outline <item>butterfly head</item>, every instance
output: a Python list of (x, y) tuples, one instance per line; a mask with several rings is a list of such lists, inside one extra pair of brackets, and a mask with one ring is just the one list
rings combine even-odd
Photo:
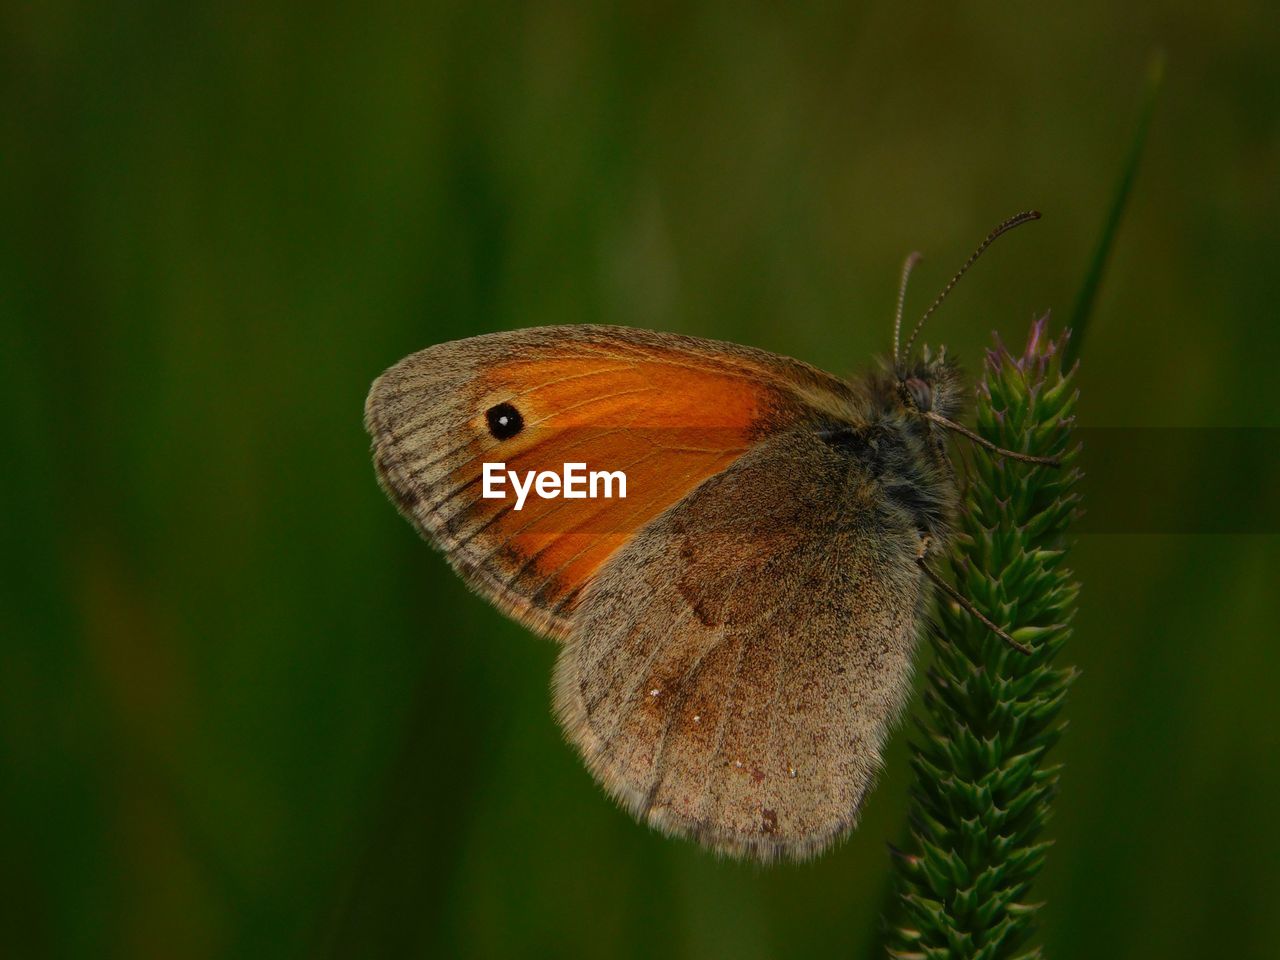
[(958, 367), (954, 362), (947, 358), (945, 348), (940, 349), (937, 354), (932, 356), (926, 347), (923, 356), (911, 365), (895, 369), (894, 374), (896, 381), (896, 399), (905, 414), (923, 416), (934, 413), (950, 418), (961, 412), (963, 392), (963, 379)]

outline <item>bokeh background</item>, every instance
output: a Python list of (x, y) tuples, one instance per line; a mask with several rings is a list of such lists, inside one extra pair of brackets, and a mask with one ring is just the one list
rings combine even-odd
[[(1182, 456), (1157, 473), (1093, 471), (1100, 497), (1229, 512), (1235, 490), (1274, 491), (1280, 235), (1280, 17), (1264, 2), (938, 6), (736, 3), (543, 4), (77, 3), (7, 3), (0, 12), (0, 442), (0, 953), (7, 957), (866, 956), (906, 803), (906, 733), (897, 736), (859, 831), (817, 863), (764, 869), (723, 862), (637, 827), (602, 795), (560, 738), (547, 708), (553, 645), (514, 626), (469, 593), (383, 499), (369, 462), (360, 409), (370, 379), (405, 353), (448, 338), (542, 323), (612, 322), (735, 339), (853, 375), (886, 347), (898, 265), (911, 248), (927, 252), (911, 298), (917, 311), (995, 221), (1031, 205), (1046, 218), (1002, 241), (956, 292), (931, 329), (974, 366), (993, 329), (1017, 341), (1035, 310), (1070, 312), (1126, 149), (1148, 53), (1167, 50), (1167, 74), (1140, 174), (1083, 355), (1081, 421), (1086, 427), (1241, 428), (1272, 459)], [(1086, 592), (1070, 657), (1083, 668), (1057, 757), (1067, 765), (1041, 884), (1043, 942), (1050, 957), (1276, 957), (1280, 892), (1280, 655), (1276, 533), (1109, 532), (1082, 532), (1073, 560)]]

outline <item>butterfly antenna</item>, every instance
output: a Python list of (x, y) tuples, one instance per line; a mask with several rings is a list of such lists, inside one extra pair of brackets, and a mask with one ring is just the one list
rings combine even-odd
[(1042, 214), (1033, 210), (1020, 213), (1006, 220), (996, 227), (982, 242), (950, 280), (916, 324), (907, 342), (903, 352), (905, 356), (909, 356), (913, 343), (927, 320), (935, 311), (968, 270), (994, 241), (1005, 233), (1024, 223), (1039, 219)]
[(901, 367), (899, 359), (899, 341), (904, 309), (905, 296), (909, 278), (914, 268), (922, 259), (922, 255), (918, 252), (913, 252), (905, 259), (902, 269), (897, 299), (893, 333), (893, 359), (895, 371), (901, 372)]

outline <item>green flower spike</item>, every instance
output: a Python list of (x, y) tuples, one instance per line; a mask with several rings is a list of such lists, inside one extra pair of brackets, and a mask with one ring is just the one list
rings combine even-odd
[(1077, 671), (1053, 664), (1068, 636), (1080, 589), (1066, 566), (1065, 532), (1079, 509), (1077, 451), (1071, 435), (1077, 392), (1062, 360), (1067, 337), (1047, 338), (1047, 316), (1033, 323), (1025, 352), (1016, 357), (999, 342), (987, 356), (977, 400), (977, 433), (1002, 448), (1062, 460), (1061, 469), (1038, 467), (973, 450), (964, 507), (949, 557), (957, 588), (974, 606), (1034, 652), (1020, 655), (960, 607), (940, 599), (931, 639), (933, 654), (912, 761), (914, 780), (910, 810), (910, 851), (894, 852), (898, 897), (888, 933), (890, 957), (971, 960), (1040, 956), (1040, 949), (1027, 947), (1039, 905), (1030, 901), (1031, 885), (1050, 844), (1041, 838), (1058, 785), (1059, 767), (1047, 764), (1047, 754), (1064, 729), (1058, 715)]

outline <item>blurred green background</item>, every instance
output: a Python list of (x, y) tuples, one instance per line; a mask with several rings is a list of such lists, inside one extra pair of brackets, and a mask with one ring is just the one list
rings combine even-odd
[[(639, 828), (604, 797), (560, 738), (547, 707), (553, 645), (514, 626), (469, 593), (383, 499), (369, 461), (360, 410), (370, 379), (405, 353), (445, 339), (539, 323), (612, 322), (735, 339), (854, 374), (886, 347), (898, 265), (911, 248), (927, 252), (912, 295), (915, 313), (993, 223), (1029, 205), (1046, 218), (1000, 242), (931, 325), (974, 368), (993, 327), (1015, 342), (1035, 310), (1070, 311), (1126, 148), (1147, 53), (1162, 45), (1169, 64), (1144, 163), (1085, 349), (1080, 420), (1087, 426), (1280, 428), (1275, 388), (1280, 290), (1280, 19), (1266, 3), (904, 6), (740, 3), (577, 5), (184, 3), (81, 4), (52, 0), (3, 6), (0, 60), (0, 442), (0, 953), (7, 957), (866, 956), (907, 789), (905, 731), (852, 839), (815, 863), (766, 869), (723, 862)], [(1277, 537), (1092, 534), (1081, 536), (1073, 560), (1086, 592), (1070, 656), (1083, 668), (1058, 758), (1067, 765), (1043, 882), (1043, 941), (1051, 957), (1280, 956), (1280, 746)], [(1196, 511), (1242, 474), (1241, 463), (1194, 457), (1174, 471), (1110, 492), (1141, 501), (1157, 492)], [(1274, 461), (1243, 465), (1246, 484), (1275, 483)]]

